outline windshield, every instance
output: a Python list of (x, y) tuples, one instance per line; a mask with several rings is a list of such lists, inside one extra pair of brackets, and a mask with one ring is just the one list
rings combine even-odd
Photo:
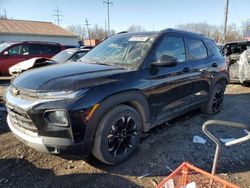
[(0, 43), (0, 52), (1, 52), (7, 48), (8, 47), (12, 45), (12, 43)]
[(95, 63), (100, 64), (115, 65), (120, 66), (126, 68), (133, 68), (137, 67), (139, 63), (145, 56), (152, 44), (155, 38), (155, 35), (116, 35), (104, 41), (81, 58), (80, 61), (88, 63)]
[(60, 63), (66, 62), (75, 52), (73, 51), (65, 50), (63, 51), (62, 51), (57, 54), (50, 59), (54, 61)]

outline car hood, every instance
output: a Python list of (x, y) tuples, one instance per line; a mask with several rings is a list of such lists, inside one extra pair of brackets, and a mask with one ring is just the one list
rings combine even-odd
[(49, 60), (48, 58), (42, 57), (36, 57), (29, 59), (21, 62), (10, 67), (9, 70), (10, 75), (14, 75), (20, 73), (33, 67), (34, 67), (35, 64), (39, 61), (39, 62)]
[(94, 64), (90, 64), (77, 62), (75, 63), (68, 63), (53, 65), (32, 70), (24, 72), (13, 80), (12, 83), (17, 88), (36, 91), (39, 90), (39, 92), (54, 91), (73, 91), (94, 86), (98, 85), (112, 82), (117, 81), (110, 78), (112, 75), (121, 73), (122, 72), (126, 72), (127, 70), (112, 66)]

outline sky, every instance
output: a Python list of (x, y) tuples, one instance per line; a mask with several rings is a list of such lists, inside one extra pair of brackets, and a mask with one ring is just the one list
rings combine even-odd
[[(112, 0), (113, 4), (110, 8), (110, 28), (116, 30), (117, 32), (127, 30), (128, 27), (132, 25), (139, 25), (148, 30), (160, 30), (166, 28), (173, 28), (180, 24), (183, 24), (192, 22), (202, 22), (204, 21), (210, 24), (220, 25), (223, 24), (224, 16), (224, 9), (226, 0)], [(105, 18), (107, 21), (107, 6), (103, 4), (103, 0), (0, 0), (0, 14), (4, 14), (5, 9), (7, 13), (7, 17), (15, 19), (45, 21), (56, 23), (52, 15), (57, 6), (63, 16), (62, 19), (61, 26), (65, 27), (69, 25), (84, 24), (86, 17), (91, 25), (97, 24), (103, 27), (105, 26)], [(249, 12), (250, 4), (250, 0), (230, 0), (229, 7), (229, 12), (228, 23), (234, 23), (240, 26), (242, 22), (250, 18)]]

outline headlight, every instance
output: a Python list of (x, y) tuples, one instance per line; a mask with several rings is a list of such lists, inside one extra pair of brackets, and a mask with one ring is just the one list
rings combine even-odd
[(63, 98), (68, 99), (66, 98), (71, 99), (73, 99), (87, 92), (89, 90), (87, 89), (83, 89), (85, 90), (73, 91), (65, 91), (53, 92), (49, 92), (37, 93), (38, 98), (41, 99), (59, 99)]
[(69, 125), (68, 118), (68, 117), (67, 113), (63, 110), (56, 110), (54, 111), (49, 111), (45, 112), (44, 117), (49, 123), (59, 126), (63, 126), (65, 127)]

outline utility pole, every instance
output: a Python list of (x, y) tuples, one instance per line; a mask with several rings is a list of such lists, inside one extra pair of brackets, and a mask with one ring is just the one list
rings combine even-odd
[(228, 14), (229, 0), (226, 0), (226, 2), (224, 14), (224, 44), (226, 42), (227, 34), (227, 24)]
[(89, 29), (89, 25), (90, 25), (86, 17), (85, 22), (84, 26), (85, 24), (87, 28), (88, 36), (90, 45), (91, 47), (91, 41)]
[(114, 2), (111, 2), (108, 0), (107, 1), (103, 1), (103, 4), (107, 4), (107, 8), (108, 20), (108, 38), (110, 35), (110, 16), (109, 13), (110, 15), (109, 10), (109, 6), (114, 4), (112, 3)]
[(60, 26), (60, 21), (62, 21), (62, 19), (60, 19), (64, 16), (60, 13), (62, 13), (58, 8), (58, 6), (55, 11), (54, 9), (54, 14), (51, 15), (56, 18), (53, 20), (57, 21), (57, 25)]
[(4, 16), (6, 20), (7, 18), (7, 16), (6, 9), (4, 9)]
[(106, 34), (105, 38), (107, 38), (107, 27), (106, 18), (105, 21), (105, 36)]

